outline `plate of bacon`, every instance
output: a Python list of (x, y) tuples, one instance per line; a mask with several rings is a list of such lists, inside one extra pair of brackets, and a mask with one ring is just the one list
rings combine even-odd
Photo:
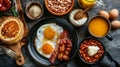
[(67, 63), (71, 60), (72, 60), (75, 55), (78, 48), (79, 39), (76, 31), (72, 25), (67, 21), (63, 19), (59, 18), (51, 17), (47, 18), (40, 19), (39, 21), (36, 22), (36, 23), (32, 28), (30, 32), (29, 31), (28, 40), (28, 50), (33, 59), (40, 64), (42, 64), (46, 66), (56, 66)]

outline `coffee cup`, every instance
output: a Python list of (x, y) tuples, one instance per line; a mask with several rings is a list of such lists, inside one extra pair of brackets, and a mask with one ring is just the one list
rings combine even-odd
[(106, 18), (102, 16), (98, 15), (94, 17), (89, 21), (88, 28), (88, 30), (91, 35), (97, 38), (101, 38), (105, 37), (109, 40), (111, 40), (109, 41), (113, 40), (112, 36), (109, 34), (111, 29), (111, 25), (110, 21)]

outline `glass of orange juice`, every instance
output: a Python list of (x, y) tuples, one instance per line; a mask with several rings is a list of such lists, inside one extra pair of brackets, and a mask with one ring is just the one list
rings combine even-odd
[(91, 7), (93, 7), (95, 4), (96, 0), (78, 0), (79, 5), (85, 9)]

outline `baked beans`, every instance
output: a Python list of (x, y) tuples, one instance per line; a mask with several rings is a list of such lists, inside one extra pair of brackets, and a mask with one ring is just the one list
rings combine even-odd
[(67, 11), (68, 9), (69, 11), (69, 7), (70, 8), (72, 4), (72, 0), (47, 0), (48, 8), (54, 12), (57, 13), (63, 13)]
[[(104, 49), (102, 45), (98, 40), (91, 38), (86, 40), (85, 40), (81, 43), (79, 48), (79, 52), (82, 58), (86, 61), (92, 63), (90, 62), (95, 62), (99, 60), (102, 56), (104, 52)], [(96, 46), (100, 48), (96, 54), (92, 56), (89, 56), (88, 51), (88, 47), (90, 46)]]

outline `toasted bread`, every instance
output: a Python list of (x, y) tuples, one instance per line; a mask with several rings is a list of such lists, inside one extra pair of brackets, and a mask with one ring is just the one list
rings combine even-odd
[(15, 17), (8, 17), (4, 18), (4, 19), (0, 27), (0, 37), (1, 41), (2, 41), (7, 44), (15, 44), (20, 41), (23, 37), (24, 31), (24, 26), (22, 22), (19, 18)]

